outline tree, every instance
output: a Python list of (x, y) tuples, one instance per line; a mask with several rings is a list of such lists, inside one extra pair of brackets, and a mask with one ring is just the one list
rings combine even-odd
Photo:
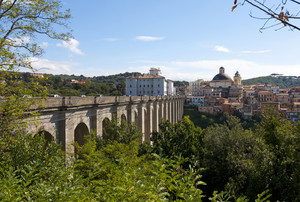
[(259, 17), (250, 13), (250, 17), (258, 19), (265, 20), (265, 22), (261, 28), (260, 27), (260, 31), (266, 29), (273, 27), (279, 27), (275, 30), (278, 30), (282, 28), (287, 27), (292, 30), (296, 30), (300, 31), (300, 28), (296, 21), (300, 19), (299, 12), (300, 1), (294, 0), (279, 0), (275, 1), (259, 0), (234, 0), (234, 5), (232, 8), (232, 12), (237, 6), (241, 5), (248, 4), (253, 7), (254, 7), (264, 13), (267, 16)]
[(0, 120), (1, 126), (0, 135), (14, 133), (17, 127), (26, 123), (22, 120), (27, 112), (24, 112), (33, 104), (33, 100), (22, 98), (24, 94), (34, 96), (46, 96), (46, 88), (38, 84), (40, 79), (34, 78), (24, 84), (22, 81), (22, 74), (17, 73), (22, 67), (33, 72), (32, 63), (35, 58), (41, 55), (43, 51), (36, 41), (37, 36), (44, 35), (50, 38), (68, 40), (71, 35), (62, 29), (56, 31), (57, 26), (61, 26), (67, 28), (67, 21), (70, 17), (70, 11), (62, 9), (61, 0), (0, 0), (0, 71), (1, 75), (0, 94), (3, 98), (0, 103)]
[(0, 57), (1, 55), (0, 62), (1, 70), (14, 70), (18, 67), (24, 67), (32, 69), (30, 57), (35, 57), (41, 55), (43, 52), (41, 47), (33, 41), (37, 35), (45, 35), (53, 39), (62, 39), (67, 40), (70, 35), (69, 33), (61, 32), (57, 32), (55, 29), (56, 25), (67, 27), (66, 20), (70, 18), (69, 10), (60, 11), (62, 10), (61, 2), (57, 0), (0, 0)]

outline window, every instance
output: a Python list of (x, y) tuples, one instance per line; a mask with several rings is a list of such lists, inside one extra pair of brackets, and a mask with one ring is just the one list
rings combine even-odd
[(153, 84), (150, 86), (153, 87)]
[(131, 83), (130, 86), (131, 87), (132, 87)]
[(130, 91), (130, 94), (132, 94), (132, 91)]
[(142, 86), (145, 87), (145, 85)]
[(149, 87), (149, 85), (146, 86)]
[(160, 84), (158, 84), (158, 87), (160, 87)]
[(141, 85), (138, 86), (141, 87)]

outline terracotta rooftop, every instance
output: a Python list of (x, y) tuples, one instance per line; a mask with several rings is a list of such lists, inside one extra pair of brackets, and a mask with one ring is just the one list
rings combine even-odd
[(260, 91), (257, 93), (262, 94), (274, 94), (272, 92), (268, 91)]

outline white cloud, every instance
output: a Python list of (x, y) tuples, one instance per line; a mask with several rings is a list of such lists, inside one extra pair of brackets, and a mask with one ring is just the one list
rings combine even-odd
[(216, 51), (229, 53), (230, 51), (230, 50), (222, 46), (215, 46), (214, 49)]
[(84, 55), (84, 54), (78, 47), (80, 43), (76, 39), (72, 39), (72, 38), (68, 41), (63, 40), (62, 43), (58, 43), (57, 46), (59, 47), (63, 47), (68, 49), (72, 52), (80, 55)]
[(47, 42), (42, 42), (42, 44), (40, 46), (44, 48), (48, 47), (49, 45), (49, 43)]
[(71, 63), (66, 62), (56, 61), (51, 61), (47, 59), (43, 59), (34, 57), (33, 56), (30, 60), (34, 69), (35, 69), (39, 72), (57, 74), (66, 74), (71, 73), (72, 67), (76, 65)]
[(17, 46), (22, 46), (20, 45), (26, 44), (30, 42), (30, 37), (24, 36), (22, 36), (17, 38), (13, 38), (9, 39), (13, 42), (13, 44)]
[(243, 51), (240, 53), (247, 54), (261, 54), (271, 52), (271, 50), (260, 50), (258, 51)]
[[(265, 76), (269, 75), (273, 73), (277, 73), (287, 75), (300, 75), (300, 64), (287, 65), (269, 64), (258, 63), (253, 61), (233, 59), (231, 60), (210, 60), (188, 61), (183, 61), (157, 62), (154, 67), (158, 67), (162, 70), (162, 75), (169, 79), (174, 80), (181, 80), (192, 81), (198, 79), (211, 80), (219, 71), (219, 69), (222, 65), (225, 69), (225, 73), (232, 77), (233, 77), (236, 71), (239, 71), (243, 79), (254, 78), (254, 77)], [(148, 73), (150, 67), (153, 67), (153, 64), (145, 65), (140, 63), (128, 68), (128, 71), (135, 71), (143, 73)]]
[(119, 40), (121, 39), (115, 38), (104, 38), (103, 40), (111, 42), (114, 42)]
[(160, 37), (146, 36), (137, 36), (136, 39), (142, 41), (156, 41), (165, 39), (165, 37)]

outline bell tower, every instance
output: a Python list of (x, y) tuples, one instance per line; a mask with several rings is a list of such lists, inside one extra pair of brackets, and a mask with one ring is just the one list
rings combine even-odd
[(234, 85), (239, 86), (243, 85), (242, 84), (241, 79), (242, 81), (242, 79), (238, 71), (235, 73), (234, 80)]

